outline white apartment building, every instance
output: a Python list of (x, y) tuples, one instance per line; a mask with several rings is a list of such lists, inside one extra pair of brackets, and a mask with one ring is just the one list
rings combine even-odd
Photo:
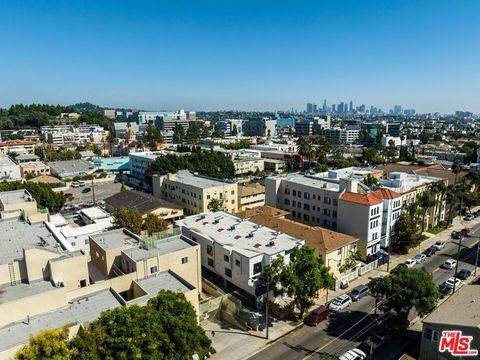
[(58, 145), (73, 143), (79, 144), (89, 142), (100, 142), (104, 139), (105, 131), (103, 127), (96, 125), (80, 124), (77, 128), (72, 125), (42, 126), (40, 132), (46, 135), (46, 139), (48, 143)]
[(199, 175), (188, 170), (181, 170), (174, 174), (170, 174), (162, 176), (156, 175), (152, 176), (153, 195), (183, 207), (184, 214), (189, 215), (208, 212), (208, 205), (212, 199), (219, 199), (223, 201), (222, 206), (225, 211), (234, 213), (238, 211), (238, 195), (237, 183), (227, 180), (223, 180)]
[(246, 120), (240, 119), (226, 119), (224, 120), (218, 120), (216, 124), (223, 133), (227, 136), (231, 136), (234, 129), (235, 127), (237, 131), (237, 133), (235, 136), (242, 136), (243, 132), (243, 125), (245, 121)]
[(225, 212), (217, 212), (191, 216), (176, 222), (176, 224), (181, 227), (183, 236), (201, 245), (201, 263), (203, 267), (223, 278), (226, 286), (232, 285), (243, 290), (256, 299), (259, 304), (262, 300), (262, 296), (265, 292), (265, 287), (262, 277), (263, 269), (276, 257), (280, 255), (284, 257), (284, 262), (289, 263), (290, 254), (295, 246), (304, 246), (304, 240), (293, 237), (269, 228), (262, 226)]
[(172, 151), (164, 150), (157, 151), (137, 152), (129, 153), (130, 169), (130, 175), (139, 180), (145, 180), (145, 173), (148, 168), (153, 161), (158, 157), (162, 155), (170, 154), (174, 154), (180, 156), (187, 153), (179, 153)]
[(21, 175), (20, 166), (16, 164), (13, 160), (10, 159), (10, 157), (4, 155), (0, 155), (0, 180), (19, 180), (22, 178)]
[(174, 128), (176, 123), (182, 125), (186, 131), (188, 127), (190, 121), (196, 121), (196, 113), (192, 111), (178, 110), (174, 112), (138, 112), (138, 120), (140, 124), (150, 124), (154, 125), (163, 131), (172, 131)]
[(0, 141), (0, 154), (6, 154), (14, 152), (20, 154), (33, 153), (36, 147), (39, 143), (38, 141), (16, 140), (6, 140), (4, 141)]
[(321, 131), (321, 135), (327, 138), (330, 142), (334, 144), (347, 145), (354, 144), (358, 141), (360, 133), (360, 127), (351, 125), (345, 128), (335, 127), (328, 129), (324, 129)]

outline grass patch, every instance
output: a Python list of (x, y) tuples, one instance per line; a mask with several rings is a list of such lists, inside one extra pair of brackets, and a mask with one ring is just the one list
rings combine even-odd
[(422, 242), (430, 238), (426, 235), (421, 235), (420, 240), (420, 242)]
[(435, 235), (447, 229), (448, 228), (438, 227), (433, 227), (435, 228), (428, 229), (427, 232)]

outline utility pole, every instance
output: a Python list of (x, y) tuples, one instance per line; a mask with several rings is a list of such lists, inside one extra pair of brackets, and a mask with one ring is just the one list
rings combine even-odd
[(476, 277), (477, 272), (477, 268), (479, 259), (480, 243), (480, 240), (477, 244), (477, 251), (475, 263), (474, 276)]
[(391, 237), (389, 240), (388, 248), (388, 252), (387, 267), (387, 273), (388, 273), (390, 269), (390, 265), (391, 249), (391, 244), (393, 240), (392, 239)]
[(94, 183), (94, 179), (92, 176), (92, 192), (93, 202), (95, 206), (95, 192)]
[[(463, 236), (461, 236), (459, 240), (457, 254), (455, 269), (454, 279), (456, 280), (456, 275), (458, 272), (458, 264), (460, 259), (460, 255), (461, 245), (463, 238)], [(453, 288), (453, 293), (455, 293), (456, 285), (456, 281), (454, 281)]]
[(269, 307), (268, 305), (269, 289), (270, 278), (267, 274), (267, 289), (265, 305), (265, 313), (266, 331), (266, 338), (268, 341), (269, 337)]

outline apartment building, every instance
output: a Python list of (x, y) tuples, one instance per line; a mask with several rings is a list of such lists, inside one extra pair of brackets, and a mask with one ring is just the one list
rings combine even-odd
[(280, 255), (284, 257), (285, 262), (289, 262), (289, 256), (295, 246), (304, 246), (305, 241), (285, 234), (273, 229), (259, 225), (231, 214), (223, 212), (217, 212), (191, 216), (177, 221), (176, 225), (180, 226), (183, 235), (200, 245), (201, 251), (201, 263), (204, 268), (209, 270), (224, 281), (225, 287), (238, 288), (257, 300), (257, 304), (261, 302), (266, 289), (262, 276), (264, 268), (276, 257)]
[(262, 172), (264, 171), (264, 159), (259, 158), (247, 157), (235, 157), (233, 161), (236, 176), (249, 175)]
[(78, 251), (73, 253), (63, 250), (42, 224), (29, 224), (16, 220), (0, 222), (0, 231), (5, 235), (0, 238), (0, 315), (0, 358), (12, 358), (16, 351), (29, 341), (30, 337), (45, 329), (67, 327), (73, 336), (82, 325), (95, 319), (105, 310), (133, 304), (143, 305), (162, 289), (184, 294), (198, 312), (198, 302), (201, 286), (199, 245), (181, 236), (175, 235), (157, 239), (144, 239), (124, 229), (117, 229), (90, 237), (91, 246), (90, 251), (92, 261), (88, 262), (88, 256)]
[(46, 213), (39, 212), (37, 209), (37, 202), (27, 190), (23, 189), (1, 192), (0, 193), (0, 219), (20, 218), (21, 217), (26, 220), (33, 221), (43, 221), (46, 217)]
[(324, 116), (317, 116), (310, 118), (299, 120), (295, 123), (295, 134), (298, 135), (311, 136), (320, 133), (322, 130), (331, 128), (331, 120), (329, 114)]
[(0, 180), (19, 180), (22, 178), (20, 168), (20, 166), (15, 163), (10, 157), (4, 155), (0, 155)]
[(354, 125), (349, 125), (345, 128), (335, 127), (329, 129), (325, 129), (321, 130), (320, 134), (329, 140), (331, 143), (341, 145), (349, 145), (354, 144), (358, 141), (360, 133), (360, 126)]
[(305, 245), (314, 248), (318, 254), (322, 256), (323, 261), (329, 266), (333, 274), (338, 278), (340, 277), (340, 268), (351, 255), (357, 252), (359, 239), (349, 235), (316, 226), (310, 226), (285, 218), (288, 212), (267, 206), (262, 206), (237, 213), (237, 215), (247, 219), (257, 224), (271, 228), (297, 238), (305, 240)]
[(265, 182), (266, 192), (265, 205), (280, 208), (289, 212), (288, 218), (299, 221), (312, 226), (319, 226), (351, 235), (360, 239), (358, 251), (364, 256), (377, 252), (382, 247), (387, 247), (393, 235), (394, 223), (398, 217), (402, 206), (401, 195), (393, 191), (373, 191), (362, 182), (366, 176), (380, 177), (382, 173), (374, 169), (348, 168), (315, 174), (308, 174), (296, 173), (283, 176), (268, 177)]
[(227, 136), (229, 136), (233, 135), (233, 130), (236, 129), (236, 133), (235, 136), (242, 136), (243, 134), (243, 125), (245, 121), (246, 120), (240, 119), (227, 119), (223, 120), (217, 121), (215, 125), (219, 127), (219, 129)]
[(50, 167), (46, 164), (44, 162), (38, 161), (29, 161), (31, 162), (27, 162), (21, 163), (19, 164), (21, 176), (25, 177), (28, 175), (35, 176), (46, 175), (50, 175)]
[(130, 171), (130, 175), (135, 178), (144, 182), (145, 178), (145, 173), (155, 159), (161, 155), (172, 154), (179, 156), (187, 153), (179, 153), (172, 151), (163, 150), (159, 151), (136, 152), (130, 153), (129, 152)]
[(238, 210), (241, 211), (265, 205), (265, 187), (262, 185), (254, 183), (248, 184), (238, 185), (238, 202), (239, 206)]
[(0, 141), (0, 154), (16, 153), (20, 154), (33, 153), (36, 147), (39, 143), (38, 141), (22, 140), (7, 140), (3, 141)]
[(103, 127), (97, 125), (81, 124), (77, 127), (70, 125), (44, 126), (40, 128), (40, 132), (45, 135), (48, 143), (56, 145), (61, 145), (73, 143), (77, 144), (91, 142), (100, 142), (104, 139), (105, 131)]
[(212, 199), (218, 199), (222, 201), (223, 209), (228, 212), (234, 213), (238, 211), (238, 193), (237, 184), (229, 180), (224, 180), (202, 176), (187, 170), (181, 170), (174, 174), (170, 174), (163, 176), (156, 175), (152, 176), (153, 195), (182, 206), (185, 215), (190, 215), (208, 212), (208, 205)]
[(249, 119), (244, 122), (243, 127), (243, 134), (247, 136), (268, 137), (274, 137), (276, 133), (276, 121), (268, 118), (255, 118), (253, 119)]

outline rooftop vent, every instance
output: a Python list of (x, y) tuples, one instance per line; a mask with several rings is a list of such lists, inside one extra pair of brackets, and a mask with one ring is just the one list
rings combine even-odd
[(247, 234), (246, 237), (249, 238), (253, 238), (254, 234), (255, 233), (251, 232)]

